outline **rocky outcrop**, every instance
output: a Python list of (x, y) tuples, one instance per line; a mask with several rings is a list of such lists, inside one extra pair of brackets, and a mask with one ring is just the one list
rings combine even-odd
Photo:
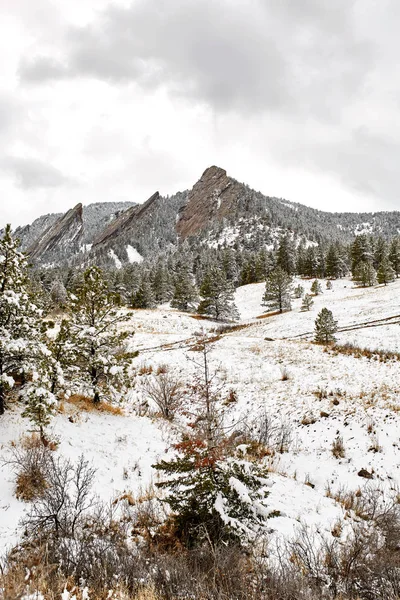
[(243, 192), (244, 186), (228, 176), (225, 170), (215, 166), (211, 166), (204, 172), (202, 176), (189, 193), (188, 202), (181, 210), (178, 217), (176, 228), (178, 235), (183, 239), (195, 235), (200, 231), (211, 225), (216, 221), (228, 216), (236, 208), (238, 199)]
[(70, 255), (78, 251), (83, 233), (83, 221), (82, 216), (83, 208), (81, 202), (57, 219), (53, 224), (49, 226), (35, 242), (27, 248), (27, 253), (32, 261), (37, 262), (52, 262), (56, 255), (61, 258), (65, 255)]
[(100, 246), (106, 245), (121, 236), (126, 234), (126, 232), (139, 224), (141, 217), (148, 213), (156, 202), (160, 197), (159, 192), (155, 192), (144, 204), (132, 206), (122, 213), (93, 240), (93, 250)]

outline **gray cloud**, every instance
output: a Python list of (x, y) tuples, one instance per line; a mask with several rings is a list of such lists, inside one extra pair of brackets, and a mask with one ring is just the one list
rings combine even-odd
[[(400, 128), (397, 124), (400, 101), (400, 82), (397, 73), (397, 58), (400, 50), (397, 28), (400, 9), (397, 0), (278, 0), (136, 0), (129, 6), (119, 6), (116, 0), (83, 27), (67, 25), (53, 51), (44, 53), (39, 43), (37, 50), (21, 60), (18, 72), (22, 89), (28, 85), (40, 87), (53, 82), (77, 79), (96, 79), (108, 83), (113, 89), (138, 89), (145, 99), (152, 91), (166, 90), (170, 98), (183, 98), (189, 105), (204, 104), (222, 121), (229, 122), (239, 144), (246, 138), (246, 152), (269, 155), (279, 166), (300, 168), (309, 173), (329, 173), (347, 189), (372, 197), (395, 208), (400, 208), (398, 193), (400, 186), (398, 163), (400, 152)], [(143, 155), (143, 165), (138, 169), (141, 173), (163, 171), (163, 157)], [(179, 160), (182, 149), (176, 148), (171, 140), (171, 151)], [(2, 124), (2, 110), (0, 102), (0, 131)], [(199, 173), (207, 165), (198, 165)]]
[(304, 0), (298, 3), (287, 0), (252, 0), (242, 4), (229, 1), (200, 0), (196, 1), (176, 0), (170, 2), (139, 0), (127, 8), (109, 6), (98, 21), (83, 28), (70, 28), (64, 62), (41, 56), (21, 63), (19, 73), (22, 81), (36, 83), (68, 77), (93, 77), (114, 83), (137, 83), (150, 90), (166, 85), (172, 93), (209, 103), (217, 111), (236, 110), (241, 112), (275, 110), (334, 116), (339, 109), (338, 102), (357, 92), (362, 84), (371, 64), (370, 43), (358, 38), (354, 30), (353, 0)]
[(8, 156), (0, 159), (0, 170), (13, 176), (18, 187), (24, 190), (33, 190), (43, 188), (55, 188), (66, 185), (70, 180), (66, 177), (56, 168), (40, 160), (33, 158), (26, 158), (14, 156)]

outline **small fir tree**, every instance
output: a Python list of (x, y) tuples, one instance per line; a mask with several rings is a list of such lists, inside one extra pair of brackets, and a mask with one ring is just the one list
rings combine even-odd
[(291, 302), (290, 300), (293, 288), (292, 283), (292, 277), (285, 271), (278, 266), (278, 267), (271, 272), (266, 281), (265, 292), (263, 296), (263, 304), (270, 310), (277, 310), (281, 313), (285, 310), (291, 310)]
[(334, 320), (332, 312), (328, 308), (323, 308), (318, 315), (315, 321), (315, 338), (314, 338), (317, 343), (327, 344), (335, 341), (334, 333), (337, 331), (337, 321)]
[(304, 291), (304, 287), (299, 284), (294, 289), (293, 294), (294, 298), (298, 299), (302, 298), (305, 290)]
[(132, 355), (126, 352), (125, 348), (126, 332), (118, 332), (117, 325), (127, 318), (121, 314), (116, 295), (108, 290), (107, 284), (102, 271), (97, 266), (91, 266), (83, 273), (83, 281), (76, 291), (76, 295), (71, 298), (70, 311), (70, 324), (71, 338), (75, 347), (76, 360), (75, 364), (78, 368), (75, 374), (73, 383), (79, 391), (82, 387), (84, 392), (90, 394), (95, 403), (100, 402), (101, 397), (112, 399), (123, 386), (125, 382), (126, 370)]
[(302, 302), (301, 309), (303, 311), (308, 311), (310, 310), (314, 303), (314, 301), (311, 295), (309, 294), (305, 294), (305, 295)]
[(326, 289), (328, 290), (332, 290), (333, 288), (332, 281), (330, 280), (329, 279), (326, 283)]
[(312, 293), (316, 296), (317, 296), (322, 293), (322, 287), (320, 283), (317, 279), (315, 279), (312, 284), (311, 287), (311, 293)]
[(165, 500), (172, 512), (170, 519), (173, 525), (175, 534), (185, 545), (190, 546), (203, 541), (214, 543), (226, 542), (241, 543), (246, 539), (255, 535), (264, 525), (269, 515), (266, 505), (267, 493), (265, 489), (267, 470), (256, 463), (248, 461), (230, 449), (223, 432), (223, 419), (219, 405), (220, 397), (214, 386), (214, 375), (210, 374), (208, 357), (209, 351), (207, 340), (203, 337), (200, 343), (202, 360), (199, 364), (199, 374), (196, 378), (193, 387), (195, 411), (195, 420), (191, 424), (190, 433), (184, 434), (180, 442), (173, 447), (178, 454), (173, 459), (161, 461), (153, 467), (163, 473), (165, 478), (158, 486), (168, 491)]

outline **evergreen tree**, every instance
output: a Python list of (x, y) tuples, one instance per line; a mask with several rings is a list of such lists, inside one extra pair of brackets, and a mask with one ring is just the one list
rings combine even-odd
[(43, 338), (41, 327), (41, 312), (32, 301), (29, 293), (28, 268), (26, 258), (18, 249), (18, 242), (13, 239), (10, 225), (7, 225), (3, 237), (0, 241), (0, 415), (4, 413), (6, 398), (8, 393), (17, 383), (23, 392), (27, 392), (27, 375), (30, 374), (29, 395), (34, 394), (35, 389), (45, 386), (36, 375), (39, 371), (43, 360), (49, 353)]
[(332, 312), (328, 308), (323, 308), (318, 315), (315, 321), (315, 336), (314, 338), (317, 343), (327, 344), (330, 342), (335, 341), (334, 333), (337, 331), (337, 321), (334, 320)]
[(137, 290), (131, 294), (130, 303), (130, 308), (141, 309), (145, 309), (154, 308), (156, 305), (155, 297), (151, 283), (149, 273), (146, 271), (142, 274), (139, 286)]
[(365, 287), (372, 286), (376, 284), (376, 272), (371, 262), (369, 261), (360, 261), (356, 266), (353, 272), (353, 280), (358, 286)]
[(335, 244), (331, 244), (328, 249), (326, 257), (326, 276), (330, 278), (336, 279), (342, 275), (341, 261), (338, 250), (337, 246)]
[(331, 280), (328, 280), (326, 283), (326, 288), (327, 290), (331, 290), (333, 289), (333, 285)]
[(389, 254), (389, 259), (391, 263), (397, 278), (400, 273), (400, 238), (396, 236), (392, 241), (390, 245)]
[(83, 282), (76, 291), (76, 295), (71, 298), (70, 315), (70, 323), (71, 339), (75, 346), (76, 361), (77, 371), (72, 382), (79, 391), (83, 388), (84, 393), (90, 394), (95, 403), (100, 402), (102, 396), (110, 398), (121, 388), (125, 381), (126, 368), (132, 356), (123, 351), (127, 334), (126, 332), (118, 332), (117, 325), (126, 318), (121, 314), (115, 294), (109, 291), (103, 272), (97, 266), (91, 266), (83, 273)]
[(293, 275), (295, 273), (296, 263), (295, 258), (296, 254), (295, 249), (295, 245), (293, 240), (289, 234), (284, 235), (286, 236), (281, 237), (277, 253), (277, 264), (282, 270), (286, 271), (289, 275)]
[(171, 302), (172, 307), (182, 311), (187, 311), (194, 310), (195, 304), (198, 299), (198, 293), (194, 281), (194, 277), (190, 270), (189, 266), (180, 262), (176, 265), (176, 269), (174, 274), (173, 295)]
[(286, 272), (278, 266), (275, 270), (271, 272), (266, 281), (265, 292), (263, 298), (263, 304), (270, 310), (277, 310), (281, 313), (285, 310), (291, 310), (291, 304), (290, 300), (292, 292), (292, 277)]
[(302, 298), (303, 295), (305, 290), (304, 291), (304, 287), (299, 284), (294, 289), (293, 294), (294, 298), (298, 299)]
[(302, 302), (301, 309), (303, 311), (309, 311), (314, 303), (314, 300), (313, 300), (311, 295), (309, 294), (305, 294), (305, 295)]
[(315, 246), (309, 246), (305, 252), (304, 275), (307, 277), (315, 277), (318, 275), (319, 269), (318, 254), (317, 250)]
[(315, 279), (312, 284), (311, 287), (311, 292), (315, 295), (317, 296), (322, 293), (322, 287), (320, 283), (317, 279)]
[(184, 434), (180, 442), (173, 447), (178, 453), (173, 459), (161, 461), (153, 467), (163, 473), (166, 478), (158, 486), (168, 491), (165, 500), (172, 510), (171, 520), (177, 537), (189, 547), (204, 541), (215, 543), (242, 543), (244, 539), (254, 536), (263, 526), (269, 515), (265, 503), (268, 493), (262, 488), (266, 483), (267, 472), (265, 468), (247, 460), (230, 449), (223, 432), (219, 403), (220, 396), (213, 386), (214, 375), (209, 373), (207, 340), (203, 338), (200, 343), (202, 348), (202, 362), (198, 365), (200, 374), (196, 378), (193, 387), (194, 398), (191, 404), (197, 407), (194, 421), (191, 425), (190, 433)]
[(377, 279), (379, 284), (384, 284), (385, 286), (389, 283), (395, 280), (396, 276), (395, 272), (389, 259), (387, 256), (383, 256), (378, 269), (377, 274)]
[(167, 302), (172, 298), (173, 292), (173, 285), (170, 274), (164, 261), (158, 261), (157, 265), (153, 271), (152, 284), (152, 289), (154, 293), (154, 300), (155, 304), (163, 304)]
[(238, 311), (234, 303), (233, 290), (231, 283), (227, 281), (226, 276), (224, 271), (216, 266), (213, 266), (207, 271), (199, 290), (202, 299), (198, 307), (198, 313), (209, 315), (216, 320), (236, 320), (239, 316)]
[(365, 234), (362, 234), (357, 236), (351, 247), (351, 261), (352, 259), (351, 270), (353, 275), (359, 263), (363, 262), (367, 262), (372, 263), (373, 259), (370, 240)]
[(384, 259), (387, 258), (389, 252), (388, 245), (385, 239), (380, 236), (374, 242), (373, 265), (376, 270), (377, 270)]

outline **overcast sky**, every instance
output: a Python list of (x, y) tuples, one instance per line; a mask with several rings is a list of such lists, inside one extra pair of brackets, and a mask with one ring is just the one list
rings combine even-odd
[(215, 164), (226, 169), (230, 175), (269, 195), (283, 197), (325, 210), (345, 211), (400, 210), (400, 40), (400, 1), (391, 0), (2, 0), (0, 10), (0, 186), (1, 194), (0, 225), (27, 223), (43, 213), (64, 211), (79, 202), (126, 200), (141, 202), (157, 190), (166, 195), (192, 186), (208, 166)]

